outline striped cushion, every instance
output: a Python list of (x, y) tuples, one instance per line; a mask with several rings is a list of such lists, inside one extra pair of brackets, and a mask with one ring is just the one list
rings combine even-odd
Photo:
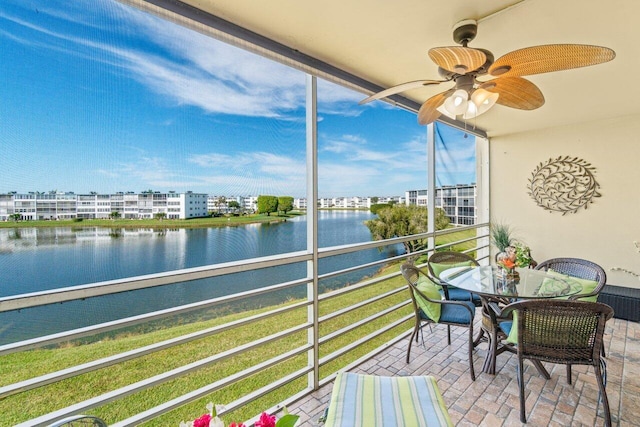
[(358, 374), (345, 372), (339, 373), (334, 383), (331, 399), (326, 421), (324, 427), (383, 427), (453, 426), (441, 394), (434, 378), (429, 376), (390, 377)]

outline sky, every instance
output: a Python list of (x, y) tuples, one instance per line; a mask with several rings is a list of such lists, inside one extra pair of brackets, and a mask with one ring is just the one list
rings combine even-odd
[[(0, 10), (0, 193), (13, 192), (50, 191), (114, 193), (120, 191), (191, 191), (213, 195), (243, 196), (264, 194), (306, 197), (305, 73), (232, 46), (112, 0), (2, 0)], [(405, 191), (426, 188), (426, 128), (418, 125), (416, 115), (380, 101), (360, 106), (358, 102), (368, 96), (319, 79), (318, 86), (318, 165), (319, 197), (364, 196), (403, 196)], [(437, 186), (475, 182), (475, 139), (447, 126), (438, 126)]]

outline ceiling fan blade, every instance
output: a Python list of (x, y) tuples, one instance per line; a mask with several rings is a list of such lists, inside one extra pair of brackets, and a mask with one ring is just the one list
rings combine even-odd
[(464, 74), (468, 72), (476, 70), (486, 62), (486, 54), (480, 50), (461, 46), (452, 46), (450, 47), (438, 47), (430, 49), (428, 52), (429, 57), (440, 67), (446, 70), (459, 74)]
[(500, 77), (484, 83), (479, 87), (494, 93), (498, 93), (499, 96), (496, 102), (501, 105), (508, 107), (524, 110), (533, 110), (542, 106), (545, 102), (544, 96), (540, 90), (535, 84), (521, 77)]
[(439, 118), (441, 113), (436, 109), (441, 106), (449, 94), (450, 95), (453, 91), (452, 89), (433, 96), (424, 102), (419, 110), (418, 115), (418, 124), (425, 125), (433, 122)]
[(553, 44), (547, 45), (535, 46), (512, 51), (497, 59), (488, 70), (490, 74), (496, 76), (523, 76), (564, 70), (594, 65), (610, 61), (615, 58), (615, 52), (611, 49), (604, 47), (590, 45), (570, 44)]
[(395, 94), (405, 91), (423, 86), (437, 84), (447, 81), (445, 80), (440, 81), (436, 80), (418, 80), (400, 84), (387, 89), (372, 95), (365, 99), (359, 102), (360, 105), (370, 102), (374, 100), (381, 99), (389, 96)]

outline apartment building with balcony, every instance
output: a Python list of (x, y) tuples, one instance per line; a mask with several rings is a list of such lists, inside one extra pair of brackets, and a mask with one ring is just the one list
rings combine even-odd
[(390, 196), (372, 197), (353, 196), (349, 197), (344, 197), (322, 198), (318, 198), (318, 206), (321, 208), (336, 208), (359, 209), (368, 209), (374, 204), (378, 203), (382, 204), (387, 203), (391, 204), (396, 203), (404, 203), (404, 198), (401, 196)]
[[(477, 185), (473, 183), (471, 184), (462, 184), (439, 187), (436, 188), (435, 199), (435, 207), (442, 208), (450, 219), (452, 224), (459, 225), (474, 225), (477, 221), (476, 203), (477, 191)], [(410, 190), (405, 193), (406, 205), (428, 206), (428, 190)]]
[(207, 216), (207, 194), (189, 192), (181, 193), (171, 192), (135, 193), (131, 192), (110, 194), (76, 194), (72, 192), (30, 192), (28, 193), (16, 193), (0, 194), (0, 220), (5, 221), (10, 220), (12, 214), (20, 214), (22, 220), (41, 220), (90, 219), (109, 219), (112, 212), (118, 212), (121, 218), (130, 219), (152, 219), (158, 214), (164, 213), (168, 219), (187, 219)]

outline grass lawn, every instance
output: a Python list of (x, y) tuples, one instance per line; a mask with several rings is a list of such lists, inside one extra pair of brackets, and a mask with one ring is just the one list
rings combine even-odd
[[(237, 347), (271, 334), (307, 322), (306, 307), (260, 321), (258, 328), (255, 324), (230, 330), (186, 344), (15, 395), (0, 400), (1, 425), (13, 425), (84, 399), (107, 392)], [(266, 308), (214, 318), (210, 320), (175, 326), (147, 333), (115, 333), (96, 342), (86, 344), (68, 343), (52, 348), (44, 348), (0, 357), (0, 385), (4, 385), (136, 348), (266, 311), (276, 307)], [(99, 416), (112, 423), (248, 368), (306, 343), (307, 332), (299, 332), (285, 339), (219, 362), (198, 371), (156, 386), (93, 410), (83, 411)], [(193, 419), (205, 412), (207, 402), (223, 404), (230, 402), (307, 365), (307, 355), (303, 354), (236, 383), (146, 424), (152, 426), (177, 426), (180, 421)], [(306, 378), (294, 381), (236, 412), (223, 417), (227, 424), (233, 421), (243, 421), (295, 394), (306, 387)], [(397, 277), (370, 287), (322, 302), (319, 307), (321, 316), (404, 285), (402, 277)], [(397, 303), (408, 299), (408, 295), (402, 292), (393, 296), (322, 324), (320, 332), (323, 336)], [(411, 312), (408, 306), (402, 311), (368, 323), (358, 329), (321, 345), (320, 358)], [(373, 342), (358, 349), (322, 368), (320, 376), (325, 376), (408, 329), (411, 325), (405, 324)], [(395, 264), (380, 273), (386, 274), (399, 268)]]

